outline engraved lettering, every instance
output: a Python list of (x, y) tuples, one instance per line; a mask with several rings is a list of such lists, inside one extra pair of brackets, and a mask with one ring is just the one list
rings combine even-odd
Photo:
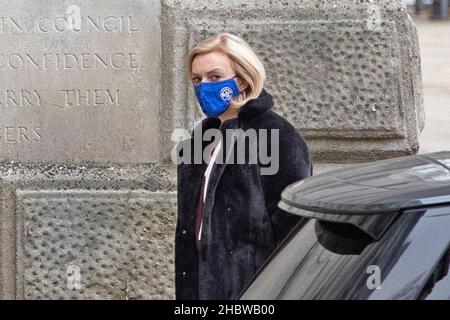
[(31, 89), (32, 90), (25, 89), (17, 90), (7, 89), (4, 94), (0, 96), (0, 106), (13, 107), (23, 107), (38, 106), (38, 107), (42, 106), (42, 102), (41, 95), (37, 90)]
[(22, 125), (16, 126), (10, 126), (0, 127), (0, 143), (6, 143), (10, 144), (23, 143), (27, 144), (34, 143), (38, 143), (42, 142), (42, 136), (40, 132), (41, 127), (30, 127)]
[(139, 67), (138, 62), (138, 53), (134, 52), (129, 53), (119, 52), (106, 53), (94, 52), (92, 53), (86, 52), (80, 53), (37, 53), (33, 54), (27, 53), (14, 53), (7, 55), (0, 53), (0, 70), (5, 69), (9, 69), (14, 71), (29, 70), (71, 70), (94, 69), (136, 69)]
[(84, 90), (74, 89), (65, 89), (59, 91), (62, 93), (65, 107), (80, 106), (119, 106), (120, 89), (113, 90), (109, 89), (88, 89)]
[(24, 32), (23, 21), (24, 20), (20, 17), (13, 17), (10, 16), (6, 17), (0, 17), (0, 34), (5, 33), (19, 33)]
[(30, 141), (27, 136), (27, 128), (25, 127), (18, 127), (19, 135), (18, 141), (20, 144), (21, 140), (21, 137), (25, 139), (24, 140), (27, 142), (31, 142)]
[[(75, 5), (67, 7), (66, 16), (48, 17), (40, 17), (36, 22), (36, 29), (38, 32), (47, 33), (53, 31), (60, 33), (63, 32), (73, 31), (78, 32), (82, 31), (91, 32), (122, 33), (133, 33), (139, 31), (138, 24), (132, 16), (118, 16), (110, 15), (102, 17), (100, 16), (83, 16), (79, 7)], [(14, 22), (10, 21), (3, 24), (6, 26), (10, 25)], [(13, 27), (9, 27), (10, 30)]]

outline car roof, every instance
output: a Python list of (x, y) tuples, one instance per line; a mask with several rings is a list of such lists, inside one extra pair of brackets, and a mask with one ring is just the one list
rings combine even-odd
[[(394, 158), (365, 163), (342, 169), (331, 170), (302, 180), (292, 184), (285, 188), (282, 193), (279, 207), (289, 212), (304, 215), (304, 210), (310, 211), (309, 216), (314, 217), (313, 211), (323, 214), (352, 215), (377, 215), (381, 213), (399, 212), (404, 209), (413, 208), (418, 208), (445, 203), (450, 203), (450, 150), (431, 153)], [(296, 212), (297, 208), (302, 213)]]

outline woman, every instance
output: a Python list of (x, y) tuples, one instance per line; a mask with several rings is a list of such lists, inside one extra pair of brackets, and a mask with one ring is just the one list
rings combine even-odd
[[(207, 156), (199, 163), (188, 162), (178, 164), (178, 215), (175, 239), (175, 249), (176, 299), (236, 299), (258, 270), (289, 232), (302, 219), (276, 208), (282, 192), (287, 185), (312, 175), (312, 163), (308, 148), (299, 132), (284, 118), (273, 111), (273, 98), (264, 88), (265, 72), (261, 62), (247, 43), (237, 36), (227, 33), (220, 33), (198, 44), (191, 52), (188, 59), (188, 72), (202, 110), (207, 117), (194, 128), (192, 138), (183, 141), (177, 145), (178, 155), (183, 156), (195, 149), (196, 140), (209, 129), (216, 129), (222, 134), (210, 144), (202, 140), (200, 152), (215, 146), (213, 154), (208, 150)], [(279, 161), (276, 172), (262, 175), (264, 165), (258, 155), (257, 163), (240, 163), (228, 161), (226, 147), (231, 141), (224, 131), (238, 129), (246, 131), (251, 129), (257, 132), (277, 130), (279, 140), (265, 139), (266, 147)], [(264, 139), (259, 138), (258, 145)]]

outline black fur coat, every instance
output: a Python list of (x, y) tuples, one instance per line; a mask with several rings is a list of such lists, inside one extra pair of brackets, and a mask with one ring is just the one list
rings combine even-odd
[[(225, 120), (222, 124), (219, 118), (211, 117), (206, 118), (194, 128), (191, 139), (181, 141), (177, 146), (178, 156), (188, 153), (182, 148), (190, 144), (193, 157), (195, 130), (205, 131), (210, 128), (219, 128), (223, 133), (223, 146), (226, 145), (225, 129), (279, 129), (279, 168), (275, 175), (261, 175), (261, 163), (250, 163), (240, 164), (223, 162), (213, 164), (206, 196), (202, 235), (202, 245), (199, 252), (196, 247), (195, 234), (196, 208), (201, 185), (201, 180), (207, 165), (203, 161), (199, 164), (177, 164), (178, 212), (175, 239), (175, 275), (176, 299), (237, 299), (241, 292), (285, 236), (302, 218), (283, 211), (277, 207), (281, 192), (287, 185), (312, 175), (313, 169), (309, 150), (302, 137), (290, 122), (272, 110), (273, 98), (264, 88), (259, 97), (248, 101), (240, 110), (237, 118)], [(204, 149), (212, 141), (204, 141), (200, 144)], [(269, 145), (268, 150), (273, 150)]]

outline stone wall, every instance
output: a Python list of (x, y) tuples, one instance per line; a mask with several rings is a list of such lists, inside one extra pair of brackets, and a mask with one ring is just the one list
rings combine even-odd
[(1, 185), (0, 194), (0, 277), (1, 298), (14, 299), (161, 299), (174, 297), (173, 274), (173, 239), (176, 214), (175, 173), (156, 164), (112, 165), (38, 165), (2, 164), (0, 168)]
[(135, 299), (174, 298), (173, 241), (176, 217), (176, 172), (169, 153), (176, 143), (171, 140), (174, 129), (191, 129), (202, 117), (184, 72), (188, 51), (199, 41), (216, 32), (228, 31), (241, 36), (250, 43), (265, 65), (268, 77), (266, 88), (274, 96), (276, 111), (288, 118), (307, 140), (315, 161), (340, 162), (365, 161), (417, 152), (418, 136), (424, 124), (419, 53), (416, 30), (401, 1), (303, 0), (272, 1), (124, 0), (115, 2), (90, 0), (49, 2), (41, 0), (0, 1), (0, 298), (35, 299), (50, 298), (74, 299), (87, 298)]
[(165, 134), (161, 135), (165, 146), (169, 146), (169, 133), (176, 127), (191, 127), (201, 116), (199, 110), (193, 107), (195, 103), (193, 91), (182, 74), (188, 52), (197, 42), (212, 34), (225, 31), (239, 35), (249, 42), (265, 65), (267, 73), (267, 90), (275, 96), (276, 109), (293, 123), (302, 133), (311, 147), (315, 160), (330, 162), (363, 161), (416, 153), (418, 149), (418, 135), (424, 125), (423, 98), (421, 84), (420, 59), (415, 26), (401, 1), (313, 1), (309, 0), (285, 1), (265, 1), (253, 0), (242, 2), (234, 1), (164, 0), (162, 5), (163, 75), (165, 79), (162, 100), (164, 108)]

